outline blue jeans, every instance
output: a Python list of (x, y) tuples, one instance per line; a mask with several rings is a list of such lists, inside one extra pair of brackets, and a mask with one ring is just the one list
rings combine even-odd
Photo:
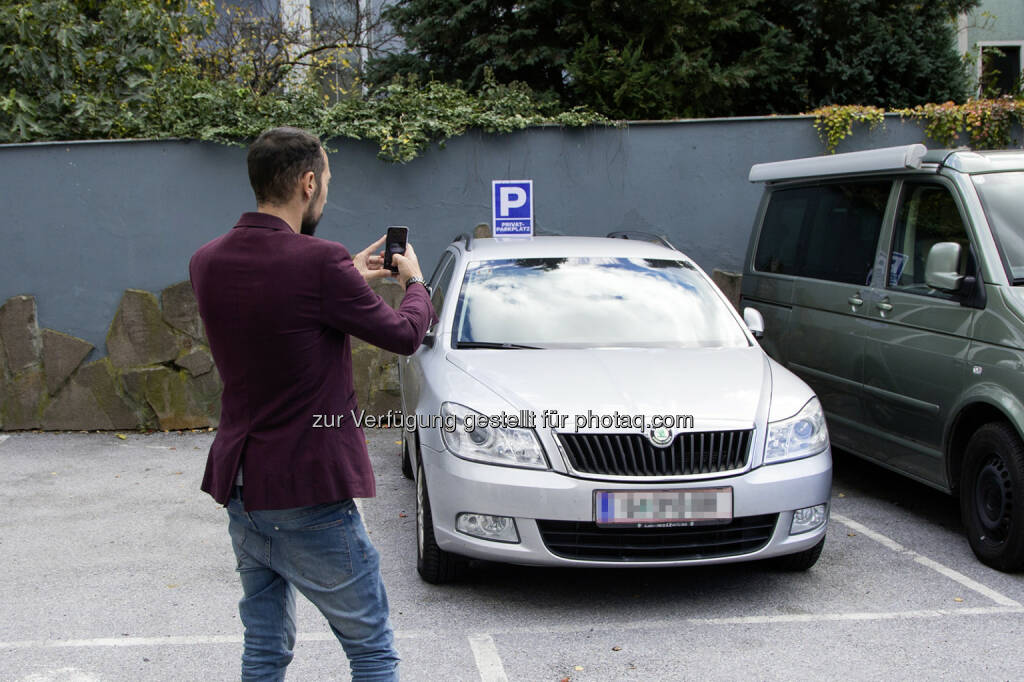
[(303, 594), (323, 613), (348, 657), (353, 682), (390, 682), (398, 680), (398, 655), (394, 648), (387, 599), (379, 567), (379, 555), (371, 543), (353, 500), (292, 509), (245, 512), (242, 497), (243, 489), (237, 489), (228, 505), (229, 529), (244, 595), (239, 604), (240, 617), (245, 628), (242, 681), (283, 681), (286, 667), (292, 659), (296, 633), (294, 588)]

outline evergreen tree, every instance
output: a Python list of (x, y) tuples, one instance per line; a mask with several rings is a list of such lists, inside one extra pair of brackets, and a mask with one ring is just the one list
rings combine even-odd
[(520, 81), (566, 106), (585, 104), (613, 117), (634, 119), (786, 113), (796, 113), (832, 103), (856, 103), (889, 107), (910, 106), (929, 101), (962, 100), (967, 94), (967, 77), (955, 45), (954, 22), (956, 15), (978, 5), (979, 0), (648, 0), (641, 2), (607, 0), (400, 0), (385, 15), (406, 42), (407, 51), (371, 64), (370, 79), (382, 84), (396, 74), (415, 74), (444, 81), (461, 80), (470, 90), (479, 88), (488, 67), (501, 82)]

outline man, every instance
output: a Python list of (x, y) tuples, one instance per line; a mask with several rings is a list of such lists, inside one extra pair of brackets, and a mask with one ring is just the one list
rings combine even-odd
[(239, 611), (245, 629), (242, 680), (281, 680), (292, 655), (295, 638), (294, 588), (311, 600), (326, 617), (349, 658), (352, 680), (396, 680), (398, 664), (377, 553), (371, 544), (352, 498), (374, 496), (375, 483), (363, 432), (353, 421), (352, 411), (357, 411), (349, 344), (352, 335), (395, 353), (412, 354), (435, 318), (413, 247), (393, 258), (406, 293), (397, 312), (370, 289), (368, 281), (390, 274), (376, 253), (384, 237), (352, 258), (342, 245), (312, 236), (326, 203), (331, 175), (328, 160), (318, 138), (296, 128), (277, 128), (265, 132), (249, 147), (248, 168), (258, 212), (244, 213), (231, 231), (198, 249), (190, 261), (190, 276), (216, 365), (224, 382), (221, 421), (209, 455), (201, 488), (227, 507), (229, 528), (243, 590)]

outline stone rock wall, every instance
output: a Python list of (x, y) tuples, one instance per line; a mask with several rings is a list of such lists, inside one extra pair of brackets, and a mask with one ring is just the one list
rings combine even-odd
[[(0, 430), (76, 430), (187, 429), (213, 427), (219, 422), (222, 384), (209, 348), (190, 283), (186, 280), (166, 288), (157, 296), (147, 291), (133, 289), (125, 290), (106, 337), (107, 357), (85, 362), (95, 347), (82, 339), (38, 326), (35, 298), (27, 295), (11, 297), (0, 308)], [(353, 368), (359, 405), (369, 413), (382, 413), (400, 406), (396, 356), (353, 338)], [(402, 297), (402, 289), (395, 281), (376, 281), (373, 288), (395, 308)]]

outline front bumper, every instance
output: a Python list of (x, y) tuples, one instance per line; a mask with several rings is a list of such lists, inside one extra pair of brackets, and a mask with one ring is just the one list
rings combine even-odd
[[(643, 566), (692, 565), (755, 560), (803, 551), (816, 545), (826, 533), (827, 522), (815, 530), (796, 535), (789, 535), (794, 510), (830, 502), (832, 463), (830, 448), (810, 458), (756, 468), (740, 475), (680, 483), (608, 482), (577, 478), (553, 471), (538, 471), (474, 463), (422, 445), (421, 452), (430, 498), (435, 539), (442, 550), (469, 557), (500, 562), (529, 565)], [(733, 520), (777, 514), (777, 521), (757, 549), (729, 555), (682, 559), (628, 560), (577, 559), (551, 552), (536, 521), (557, 521), (594, 522), (594, 490), (614, 490), (707, 488), (715, 486), (733, 487)], [(491, 541), (469, 536), (455, 530), (456, 516), (462, 512), (514, 517), (521, 542), (514, 544)]]

